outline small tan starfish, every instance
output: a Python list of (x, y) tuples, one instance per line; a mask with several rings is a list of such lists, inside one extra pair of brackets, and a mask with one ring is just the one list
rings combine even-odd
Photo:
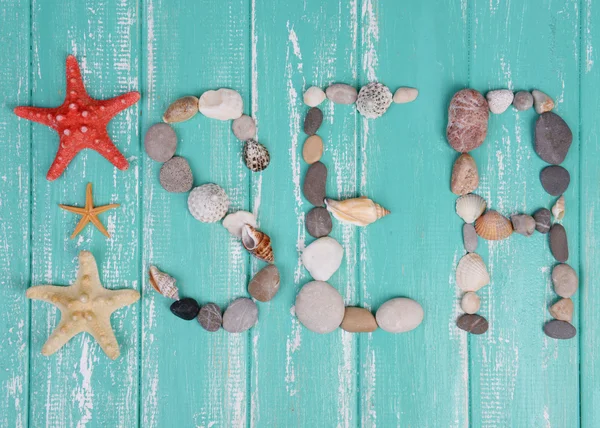
[(26, 291), (26, 296), (31, 299), (43, 300), (56, 306), (61, 312), (61, 321), (43, 346), (41, 353), (46, 356), (53, 354), (80, 332), (86, 332), (92, 335), (109, 358), (115, 359), (120, 355), (119, 347), (110, 322), (111, 314), (118, 309), (136, 302), (140, 297), (139, 291), (131, 289), (111, 290), (103, 287), (100, 281), (97, 265), (94, 257), (89, 251), (81, 251), (79, 255), (79, 267), (76, 280), (71, 286), (61, 286), (47, 285), (31, 287)]
[(110, 239), (110, 235), (105, 228), (97, 216), (99, 214), (111, 209), (119, 207), (119, 204), (113, 204), (97, 207), (93, 207), (92, 184), (88, 182), (86, 189), (86, 200), (85, 207), (83, 208), (59, 204), (59, 207), (67, 211), (81, 215), (82, 217), (70, 238), (72, 239), (80, 233), (89, 222), (92, 222), (101, 233)]

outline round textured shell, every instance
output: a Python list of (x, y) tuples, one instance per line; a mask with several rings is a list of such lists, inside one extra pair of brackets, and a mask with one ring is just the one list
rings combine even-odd
[(456, 280), (457, 286), (466, 292), (476, 292), (490, 282), (489, 274), (482, 258), (477, 253), (469, 253), (464, 256), (460, 260), (456, 270)]
[(478, 218), (475, 224), (475, 229), (478, 235), (487, 240), (502, 240), (507, 238), (512, 234), (513, 230), (511, 221), (494, 210), (488, 210), (485, 214)]
[(473, 223), (476, 219), (480, 217), (485, 210), (487, 205), (486, 201), (478, 195), (474, 194), (469, 194), (461, 196), (457, 199), (456, 204), (456, 211), (459, 216), (467, 223)]
[(212, 183), (193, 188), (188, 197), (188, 207), (191, 214), (198, 220), (202, 222), (209, 223), (215, 222), (224, 217), (229, 207), (229, 199), (226, 193), (220, 186)]
[(270, 162), (270, 156), (268, 151), (265, 146), (252, 139), (250, 139), (245, 142), (243, 153), (244, 159), (247, 166), (250, 170), (254, 172), (258, 172), (266, 169)]
[(357, 109), (361, 115), (370, 119), (374, 119), (383, 115), (387, 110), (392, 102), (393, 97), (391, 92), (387, 86), (377, 82), (371, 82), (360, 89), (356, 103)]

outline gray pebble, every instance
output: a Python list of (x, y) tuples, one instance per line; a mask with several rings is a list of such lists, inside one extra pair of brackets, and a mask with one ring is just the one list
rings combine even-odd
[(535, 212), (534, 217), (536, 224), (536, 230), (541, 233), (545, 234), (549, 232), (551, 224), (551, 211), (545, 208), (541, 208)]
[(327, 209), (322, 207), (315, 207), (308, 212), (306, 216), (305, 224), (308, 231), (311, 236), (318, 238), (329, 235), (332, 229), (332, 222), (331, 217)]
[(535, 127), (535, 151), (543, 160), (551, 164), (559, 164), (563, 162), (567, 154), (572, 142), (572, 132), (564, 120), (559, 116), (552, 112), (545, 112), (538, 117)]
[(536, 226), (536, 222), (534, 218), (526, 214), (511, 215), (511, 221), (513, 226), (514, 232), (521, 234), (529, 238), (534, 233)]
[(567, 262), (569, 254), (567, 237), (565, 229), (561, 224), (554, 224), (550, 230), (550, 248), (553, 255), (556, 260), (562, 263)]
[(327, 169), (323, 163), (319, 162), (316, 162), (308, 168), (304, 181), (303, 190), (304, 195), (309, 202), (315, 206), (322, 206), (326, 195), (326, 191)]
[(258, 309), (255, 303), (251, 299), (245, 298), (239, 298), (232, 302), (226, 310), (223, 316), (223, 328), (230, 333), (238, 333), (246, 331), (255, 325), (258, 320)]
[(463, 241), (465, 250), (470, 253), (476, 251), (478, 243), (478, 236), (475, 230), (474, 224), (466, 223), (463, 226)]
[(578, 287), (578, 278), (574, 269), (567, 264), (559, 264), (554, 267), (552, 273), (552, 281), (554, 286), (554, 290), (556, 294), (564, 298), (568, 298), (574, 295)]
[(192, 189), (193, 181), (193, 176), (189, 165), (186, 159), (182, 157), (173, 157), (162, 165), (159, 176), (159, 180), (162, 187), (168, 192), (179, 193), (186, 192)]
[(222, 319), (221, 310), (219, 306), (214, 303), (208, 303), (201, 308), (199, 313), (197, 319), (200, 325), (206, 330), (210, 332), (214, 332), (219, 330), (222, 324)]
[(568, 339), (573, 338), (576, 334), (576, 328), (568, 322), (559, 320), (552, 320), (545, 324), (544, 329), (544, 333), (548, 336), (555, 339)]
[(516, 109), (520, 111), (524, 111), (532, 108), (534, 101), (533, 97), (531, 93), (526, 91), (520, 91), (515, 94), (513, 101), (513, 105)]
[(540, 174), (541, 183), (546, 192), (553, 196), (558, 196), (564, 193), (567, 189), (570, 183), (570, 175), (568, 171), (561, 166), (556, 165), (552, 165), (543, 169)]
[(177, 137), (175, 132), (170, 125), (163, 123), (157, 123), (149, 128), (145, 135), (144, 144), (146, 152), (150, 158), (158, 162), (165, 162), (172, 158), (175, 153), (177, 145)]
[(232, 126), (232, 130), (234, 134), (239, 140), (244, 141), (255, 138), (256, 134), (256, 127), (255, 122), (253, 118), (247, 115), (243, 115), (233, 121)]
[(335, 103), (342, 104), (352, 104), (356, 101), (358, 94), (356, 88), (346, 84), (337, 83), (329, 86), (326, 90), (326, 95), (329, 100)]
[(475, 334), (481, 334), (485, 333), (488, 329), (489, 325), (487, 320), (483, 317), (479, 315), (473, 314), (465, 314), (460, 317), (457, 321), (457, 326), (461, 329), (470, 333)]
[(317, 132), (323, 121), (323, 114), (321, 110), (317, 107), (313, 107), (308, 110), (304, 123), (304, 131), (307, 135), (312, 136)]

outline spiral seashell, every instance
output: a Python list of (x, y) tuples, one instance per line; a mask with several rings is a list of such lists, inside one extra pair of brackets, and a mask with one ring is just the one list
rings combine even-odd
[(229, 207), (229, 199), (226, 193), (220, 186), (212, 183), (193, 188), (188, 197), (188, 207), (191, 214), (198, 220), (202, 222), (209, 223), (215, 222), (221, 219), (226, 213)]
[(480, 217), (485, 210), (487, 205), (486, 201), (478, 195), (474, 194), (469, 194), (461, 196), (457, 199), (456, 204), (456, 211), (459, 216), (467, 223), (473, 223), (476, 219)]
[(558, 221), (563, 219), (565, 214), (565, 200), (564, 195), (561, 195), (556, 202), (552, 208), (552, 213), (556, 220)]
[(179, 300), (179, 296), (178, 289), (176, 285), (176, 280), (172, 277), (166, 273), (162, 272), (155, 266), (150, 266), (149, 271), (149, 275), (150, 283), (155, 290), (164, 296), (170, 298), (174, 300)]
[(362, 197), (347, 199), (342, 201), (326, 198), (325, 202), (327, 210), (330, 211), (335, 218), (342, 222), (352, 224), (359, 226), (366, 226), (387, 215), (391, 212), (363, 195)]
[(475, 253), (469, 253), (464, 256), (460, 260), (456, 270), (456, 282), (459, 288), (466, 292), (475, 292), (490, 283), (490, 277), (482, 257)]
[(255, 172), (259, 172), (267, 168), (270, 162), (270, 156), (268, 151), (265, 146), (252, 139), (246, 141), (244, 146), (243, 153), (244, 159), (247, 166), (251, 171)]
[(487, 240), (502, 240), (507, 238), (513, 233), (513, 227), (511, 221), (494, 210), (488, 210), (485, 214), (478, 218), (475, 224), (475, 229), (478, 235)]
[(272, 263), (274, 260), (274, 255), (272, 250), (270, 237), (266, 234), (254, 228), (254, 227), (246, 223), (242, 230), (242, 243), (245, 249), (247, 250), (256, 257), (267, 262)]
[(357, 111), (366, 118), (373, 119), (380, 117), (386, 112), (390, 105), (393, 97), (391, 92), (387, 86), (377, 82), (372, 82), (361, 88), (356, 101)]

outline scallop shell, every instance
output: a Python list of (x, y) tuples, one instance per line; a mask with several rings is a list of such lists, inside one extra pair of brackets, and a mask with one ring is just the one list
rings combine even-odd
[(221, 219), (226, 213), (229, 207), (229, 199), (226, 193), (220, 186), (212, 183), (193, 188), (188, 197), (188, 207), (191, 214), (198, 220), (202, 222), (209, 223), (215, 222)]
[(513, 227), (511, 221), (494, 210), (488, 210), (485, 214), (478, 218), (475, 224), (475, 229), (478, 235), (487, 240), (502, 240), (507, 238), (513, 233)]
[(561, 195), (556, 202), (552, 208), (552, 213), (556, 220), (562, 220), (565, 214), (565, 200), (564, 195)]
[(242, 230), (242, 243), (245, 249), (247, 250), (256, 257), (267, 262), (272, 263), (274, 260), (274, 255), (271, 246), (271, 240), (268, 235), (254, 228), (253, 226), (246, 224)]
[(374, 119), (383, 115), (387, 110), (392, 102), (393, 97), (391, 92), (387, 86), (377, 82), (372, 82), (361, 88), (356, 101), (356, 107), (360, 114), (369, 119)]
[(486, 201), (478, 195), (474, 194), (469, 194), (461, 196), (457, 199), (456, 204), (456, 211), (459, 216), (467, 223), (473, 223), (476, 219), (480, 217), (485, 210), (487, 205)]
[(166, 273), (162, 272), (155, 266), (150, 266), (149, 271), (149, 277), (150, 283), (155, 290), (164, 296), (170, 298), (174, 300), (179, 300), (179, 296), (178, 289), (176, 285), (176, 280), (172, 277)]
[(475, 253), (469, 253), (464, 256), (460, 260), (456, 270), (456, 283), (459, 288), (466, 292), (475, 292), (490, 283), (490, 277), (482, 257)]
[(270, 156), (268, 151), (265, 146), (252, 139), (250, 139), (245, 142), (243, 153), (244, 159), (247, 166), (251, 171), (255, 172), (259, 172), (267, 168), (270, 162)]
[(333, 199), (325, 198), (326, 209), (331, 212), (334, 217), (340, 221), (360, 226), (365, 226), (374, 222), (380, 218), (390, 214), (390, 211), (366, 197), (361, 197), (339, 201)]

